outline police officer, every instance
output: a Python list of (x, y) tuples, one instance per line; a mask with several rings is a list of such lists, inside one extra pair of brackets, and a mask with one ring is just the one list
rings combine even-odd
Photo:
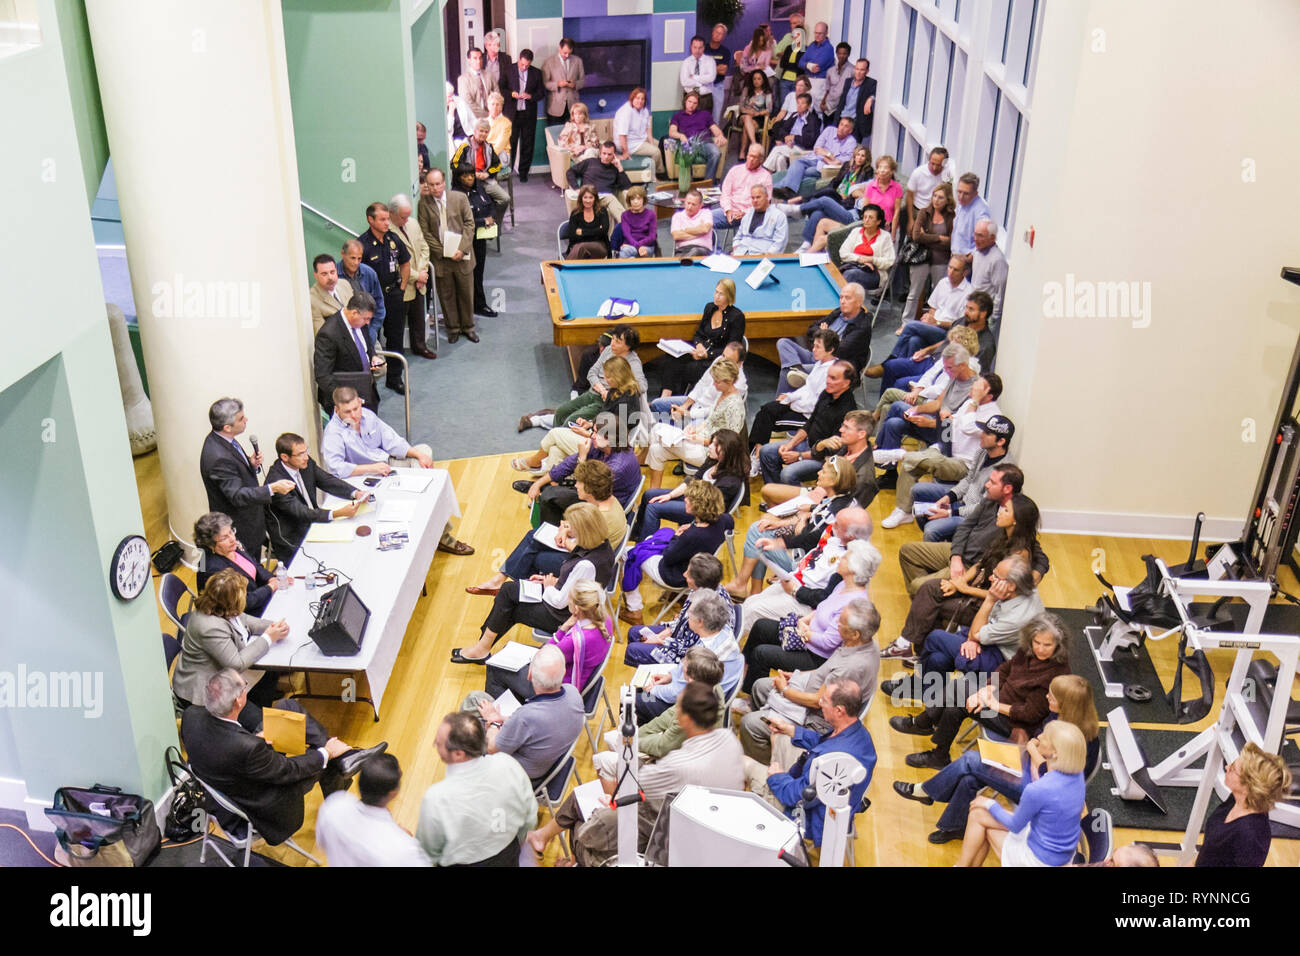
[[(396, 234), (390, 230), (390, 209), (385, 203), (375, 202), (367, 206), (366, 215), (369, 228), (357, 238), (363, 246), (363, 262), (373, 268), (378, 277), (385, 306), (384, 334), (386, 349), (396, 352), (403, 351), (405, 324), (404, 291), (409, 277), (411, 256), (406, 246)], [(401, 365), (389, 363), (386, 384), (392, 390), (400, 394), (405, 394)]]

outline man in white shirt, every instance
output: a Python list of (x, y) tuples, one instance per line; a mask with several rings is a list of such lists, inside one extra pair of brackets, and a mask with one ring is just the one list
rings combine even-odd
[[(913, 509), (913, 488), (924, 475), (929, 474), (934, 482), (949, 488), (965, 477), (979, 453), (984, 424), (1002, 412), (997, 401), (1003, 389), (1002, 379), (995, 373), (989, 372), (979, 377), (972, 383), (969, 398), (951, 417), (950, 441), (932, 445), (921, 451), (910, 452), (903, 456), (898, 468), (896, 507), (882, 522), (882, 527), (891, 529), (915, 520)], [(937, 500), (941, 493), (926, 500)]]
[(1008, 272), (1008, 266), (1004, 255), (996, 244), (997, 226), (991, 219), (982, 218), (976, 224), (973, 236), (975, 249), (972, 254), (971, 269), (971, 289), (984, 292), (992, 296), (993, 306), (990, 324), (999, 325)]
[(695, 92), (699, 93), (699, 109), (711, 113), (713, 102), (713, 87), (717, 72), (716, 64), (712, 57), (705, 55), (705, 40), (699, 35), (692, 37), (690, 48), (691, 54), (682, 61), (679, 73), (679, 81), (684, 99), (686, 93)]
[(621, 161), (627, 160), (634, 155), (645, 155), (653, 160), (657, 172), (662, 174), (663, 161), (656, 141), (651, 133), (651, 114), (646, 105), (647, 91), (640, 86), (632, 90), (626, 103), (619, 107), (613, 118), (612, 133), (616, 148), (616, 157)]
[(713, 366), (724, 359), (732, 361), (740, 371), (736, 384), (736, 389), (742, 403), (747, 401), (748, 388), (743, 363), (747, 353), (742, 342), (731, 342), (724, 347), (722, 355), (712, 363), (687, 396), (671, 396), (656, 399), (650, 402), (650, 410), (655, 413), (657, 421), (667, 421), (669, 416), (683, 422), (703, 420), (711, 414), (720, 397), (711, 373)]
[(371, 757), (363, 764), (359, 773), (360, 800), (348, 790), (337, 791), (325, 799), (317, 814), (315, 828), (317, 845), (325, 853), (330, 867), (414, 867), (432, 865), (415, 839), (392, 818), (388, 805), (397, 797), (401, 780), (401, 771), (397, 758), (388, 752)]
[[(388, 476), (395, 466), (433, 468), (432, 449), (426, 444), (412, 445), (403, 439), (374, 413), (365, 408), (355, 389), (346, 386), (333, 390), (334, 413), (325, 428), (322, 440), (322, 452), (326, 467), (334, 475), (345, 478), (360, 475)], [(458, 540), (452, 535), (450, 524), (444, 530), (437, 549), (444, 553), (466, 556), (474, 553), (472, 546)]]
[(811, 355), (814, 363), (808, 371), (802, 384), (792, 391), (778, 394), (775, 400), (764, 404), (755, 415), (749, 430), (749, 441), (752, 460), (751, 475), (758, 475), (758, 457), (762, 448), (770, 439), (775, 429), (803, 429), (825, 387), (828, 370), (835, 361), (834, 353), (840, 342), (839, 333), (828, 328), (816, 330), (812, 336)]
[[(887, 361), (897, 359), (919, 360), (921, 350), (933, 351), (933, 347), (943, 342), (949, 329), (965, 315), (967, 298), (973, 290), (967, 275), (968, 268), (963, 256), (953, 255), (950, 259), (946, 276), (936, 285), (928, 300), (928, 307), (920, 320), (905, 321), (896, 332), (898, 337)], [(886, 377), (888, 387), (894, 386), (887, 364), (869, 367), (863, 374), (867, 377)]]
[[(918, 166), (911, 173), (907, 181), (905, 193), (905, 202), (911, 216), (918, 214), (930, 204), (933, 190), (941, 182), (952, 182), (953, 176), (947, 162), (949, 153), (945, 147), (937, 146), (930, 150), (926, 164)], [(907, 222), (910, 229), (912, 218)]]
[(757, 182), (751, 189), (751, 208), (743, 215), (737, 227), (731, 253), (736, 256), (765, 255), (780, 254), (784, 252), (788, 241), (788, 223), (785, 213), (770, 204), (771, 195), (767, 187)]

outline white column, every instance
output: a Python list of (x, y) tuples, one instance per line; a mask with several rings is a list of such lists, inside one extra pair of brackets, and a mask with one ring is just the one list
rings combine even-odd
[(277, 434), (295, 431), (314, 441), (316, 411), (310, 376), (312, 336), (281, 6), (259, 0), (87, 0), (87, 10), (155, 416), (172, 533), (188, 543), (194, 519), (208, 508), (197, 465), (211, 402), (223, 396), (240, 397), (269, 464)]

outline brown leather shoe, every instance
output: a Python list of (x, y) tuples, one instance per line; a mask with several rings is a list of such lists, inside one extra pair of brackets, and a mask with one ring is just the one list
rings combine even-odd
[(884, 369), (882, 365), (873, 365), (864, 370), (863, 375), (868, 378), (882, 378)]
[(437, 358), (437, 354), (432, 351), (426, 347), (426, 348), (414, 352), (413, 354), (423, 358), (432, 360)]
[(476, 344), (480, 342), (480, 338), (476, 332), (471, 330), (464, 333), (465, 337), (470, 341)]
[(518, 424), (517, 431), (521, 433), (532, 427), (531, 415), (525, 415), (520, 418)]
[(448, 333), (448, 343), (452, 344), (458, 341), (461, 333), (457, 331), (453, 331)]
[(623, 607), (618, 614), (619, 620), (630, 625), (640, 625), (644, 624), (642, 610), (633, 610)]

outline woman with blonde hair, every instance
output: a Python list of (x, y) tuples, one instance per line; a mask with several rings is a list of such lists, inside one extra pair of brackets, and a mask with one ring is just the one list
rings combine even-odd
[(650, 433), (650, 443), (646, 456), (646, 464), (649, 469), (647, 484), (651, 487), (661, 487), (663, 471), (667, 463), (675, 458), (697, 467), (706, 462), (711, 438), (718, 430), (727, 429), (740, 434), (745, 425), (746, 411), (736, 385), (739, 375), (739, 368), (734, 362), (724, 358), (715, 362), (709, 370), (719, 397), (714, 409), (702, 423), (689, 425), (684, 429), (661, 423), (654, 425)]
[[(558, 425), (550, 429), (542, 440), (539, 451), (525, 457), (513, 459), (511, 464), (515, 470), (533, 472), (548, 470), (568, 456), (577, 452), (582, 441), (590, 438), (599, 431), (610, 435), (612, 430), (625, 431), (630, 434), (640, 419), (642, 410), (640, 387), (628, 362), (620, 356), (614, 356), (604, 363), (601, 371), (608, 389), (603, 399), (589, 420), (576, 412), (567, 425)], [(626, 442), (612, 442), (621, 448)]]
[(1262, 867), (1267, 859), (1271, 841), (1271, 827), (1267, 816), (1274, 804), (1287, 795), (1291, 787), (1292, 776), (1283, 758), (1266, 752), (1253, 742), (1248, 742), (1237, 759), (1225, 766), (1224, 782), (1230, 792), (1230, 798), (1219, 805), (1205, 822), (1203, 843), (1195, 863), (1195, 867)]
[[(480, 638), (471, 646), (452, 649), (451, 662), (465, 664), (484, 664), (499, 636), (519, 624), (554, 633), (567, 618), (572, 588), (581, 580), (594, 580), (600, 588), (607, 586), (613, 576), (615, 556), (607, 540), (605, 522), (596, 506), (588, 502), (579, 502), (565, 509), (564, 518), (573, 540), (560, 543), (570, 553), (557, 574), (535, 574), (527, 582), (507, 581), (495, 595), (492, 608), (482, 626)], [(531, 600), (524, 596), (524, 591), (532, 591)]]
[(990, 798), (975, 797), (966, 827), (959, 866), (980, 867), (990, 848), (999, 853), (1003, 867), (1040, 867), (1063, 866), (1072, 859), (1080, 838), (1080, 821), (1085, 800), (1086, 743), (1082, 731), (1076, 725), (1057, 719), (1046, 726), (1039, 738), (1039, 749), (1048, 769), (1046, 773), (1026, 786), (1013, 814)]
[[(575, 583), (569, 598), (569, 616), (549, 640), (563, 655), (566, 665), (564, 683), (573, 684), (580, 692), (592, 678), (605, 659), (615, 638), (614, 622), (608, 615), (604, 590), (592, 580), (583, 580)], [(495, 700), (507, 688), (522, 702), (535, 695), (528, 677), (529, 665), (525, 664), (516, 672), (492, 666), (487, 669), (485, 693)]]
[(730, 342), (744, 342), (746, 315), (735, 306), (736, 286), (732, 278), (723, 278), (716, 285), (712, 301), (705, 307), (692, 339), (693, 351), (679, 356), (662, 359), (657, 364), (661, 369), (661, 398), (688, 394), (714, 361), (720, 357)]
[(504, 169), (509, 170), (511, 161), (510, 148), (512, 129), (511, 120), (503, 115), (505, 99), (501, 93), (494, 91), (488, 95), (488, 119), (490, 123), (488, 141), (498, 153)]
[(599, 155), (601, 141), (597, 131), (590, 121), (588, 107), (580, 102), (573, 105), (570, 111), (570, 121), (565, 124), (557, 139), (557, 145), (569, 153), (574, 164)]
[(687, 587), (685, 575), (690, 560), (697, 554), (713, 554), (723, 544), (726, 531), (733, 527), (733, 520), (718, 488), (710, 482), (697, 479), (689, 482), (684, 497), (687, 520), (676, 529), (660, 529), (633, 548), (627, 560), (623, 576), (624, 606), (620, 613), (620, 620), (635, 625), (643, 624), (641, 612), (643, 601), (638, 588), (642, 574), (661, 587), (680, 589)]

